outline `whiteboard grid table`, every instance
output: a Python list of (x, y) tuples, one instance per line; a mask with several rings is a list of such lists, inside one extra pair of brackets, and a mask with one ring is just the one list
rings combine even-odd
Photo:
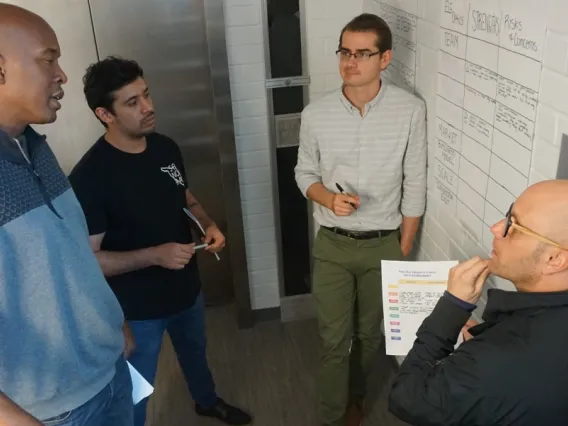
[(546, 29), (543, 19), (537, 18), (541, 14), (514, 1), (478, 0), (469, 1), (446, 0), (442, 2), (436, 112), (436, 148), (434, 164), (430, 164), (435, 177), (434, 193), (457, 217), (469, 236), (490, 251), (492, 239), (489, 227), (502, 218), (515, 198), (527, 187), (538, 103), (538, 94)]
[(418, 5), (417, 0), (406, 0), (401, 4), (397, 1), (390, 0), (390, 4), (383, 1), (372, 0), (368, 10), (384, 19), (391, 30), (393, 37), (392, 62), (382, 76), (387, 81), (404, 88), (414, 93), (416, 84), (416, 62), (417, 40), (417, 26), (418, 18), (417, 13)]

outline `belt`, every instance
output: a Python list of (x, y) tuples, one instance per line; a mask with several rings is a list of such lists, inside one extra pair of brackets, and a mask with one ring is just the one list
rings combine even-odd
[(385, 237), (389, 235), (394, 232), (398, 231), (397, 229), (393, 230), (386, 230), (364, 231), (353, 231), (347, 230), (337, 227), (330, 227), (322, 226), (322, 228), (326, 229), (334, 233), (354, 239), (361, 240), (376, 238)]

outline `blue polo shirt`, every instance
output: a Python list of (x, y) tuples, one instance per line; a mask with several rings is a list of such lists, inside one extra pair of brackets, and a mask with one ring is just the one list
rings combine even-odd
[(0, 337), (0, 391), (38, 419), (50, 418), (79, 407), (100, 392), (113, 378), (115, 364), (122, 352), (124, 343), (122, 332), (123, 315), (119, 304), (106, 282), (90, 246), (86, 221), (80, 205), (45, 139), (29, 127), (25, 131), (26, 149), (20, 149), (16, 141), (0, 130)]

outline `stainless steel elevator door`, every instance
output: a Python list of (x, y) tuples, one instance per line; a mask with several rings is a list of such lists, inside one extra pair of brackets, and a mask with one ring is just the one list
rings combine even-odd
[[(91, 11), (98, 54), (100, 59), (113, 55), (136, 60), (144, 68), (145, 76), (153, 98), (157, 115), (157, 131), (173, 138), (180, 146), (184, 159), (190, 191), (194, 194), (226, 235), (227, 221), (224, 204), (222, 168), (219, 153), (219, 127), (216, 119), (204, 4), (204, 0), (90, 0)], [(210, 304), (225, 303), (232, 300), (234, 294), (229, 251), (225, 250), (221, 255), (221, 261), (217, 262), (213, 256), (199, 252), (198, 259), (206, 301)]]

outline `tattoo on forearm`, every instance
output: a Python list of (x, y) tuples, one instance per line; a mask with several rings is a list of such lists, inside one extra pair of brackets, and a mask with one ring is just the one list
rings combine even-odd
[(187, 205), (188, 209), (192, 210), (192, 212), (197, 219), (201, 222), (204, 227), (210, 226), (213, 222), (207, 215), (203, 209), (198, 201), (195, 198), (187, 196)]

